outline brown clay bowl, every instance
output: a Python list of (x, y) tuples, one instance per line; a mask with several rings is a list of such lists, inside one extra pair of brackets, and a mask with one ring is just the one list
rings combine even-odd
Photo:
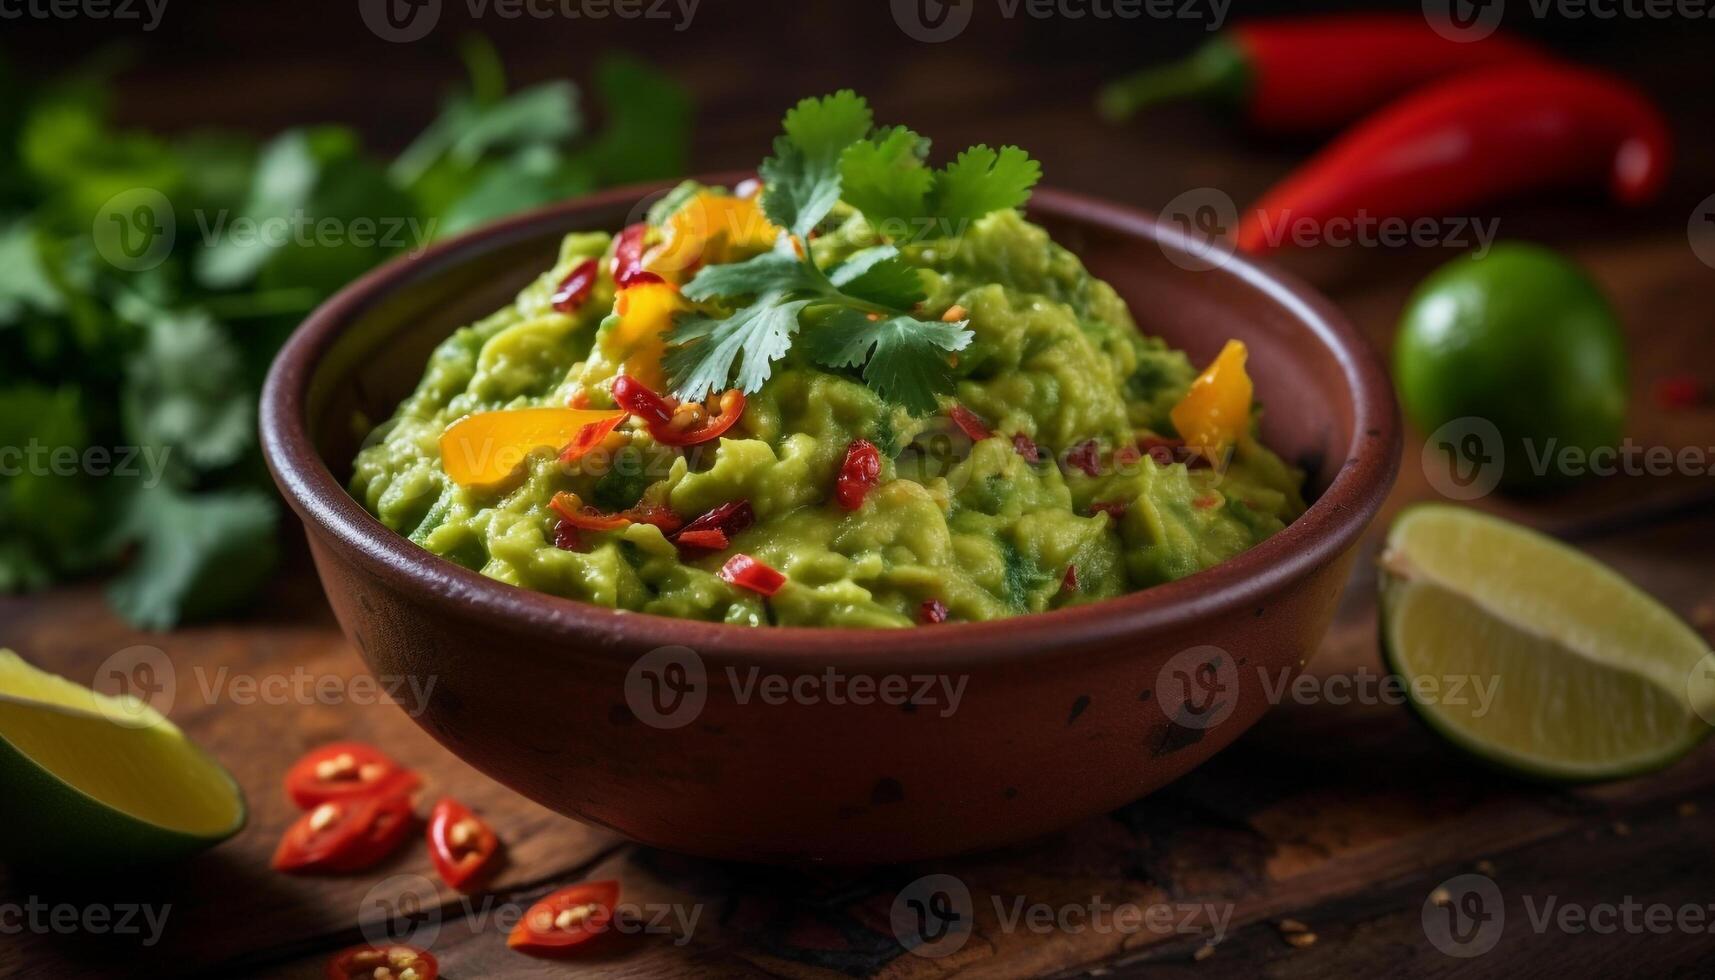
[[(627, 188), (561, 204), (463, 235), (367, 275), (315, 311), (282, 349), (261, 397), (261, 428), (267, 459), (283, 496), (302, 519), (319, 574), (339, 622), (375, 674), (434, 678), (427, 704), (409, 706), (418, 723), (463, 760), (543, 805), (650, 845), (710, 857), (789, 863), (899, 861), (988, 848), (1042, 834), (1132, 801), (1178, 778), (1239, 737), (1270, 707), (1266, 692), (1304, 666), (1328, 627), (1363, 531), (1385, 497), (1399, 464), (1399, 429), (1389, 383), (1364, 343), (1330, 304), (1284, 276), (1237, 259), (1209, 272), (1182, 268), (1191, 243), (1146, 213), (1064, 192), (1039, 190), (1029, 213), (1127, 299), (1141, 327), (1206, 362), (1230, 336), (1248, 343), (1268, 443), (1308, 470), (1312, 507), (1283, 532), (1229, 562), (1173, 583), (1089, 606), (1000, 621), (898, 630), (754, 629), (615, 611), (503, 585), (429, 554), (377, 523), (343, 488), (359, 440), (353, 418), (385, 419), (417, 381), (432, 347), (457, 327), (497, 308), (552, 260), (559, 236), (573, 229), (620, 228), (650, 188)], [(774, 704), (748, 685), (753, 673), (801, 692)], [(961, 691), (955, 711), (944, 686), (919, 699), (922, 676)]]

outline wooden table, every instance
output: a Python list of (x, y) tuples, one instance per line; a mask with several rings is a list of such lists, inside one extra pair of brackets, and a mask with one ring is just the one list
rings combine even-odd
[[(0, 603), (0, 643), (80, 681), (111, 653), (137, 643), (159, 646), (176, 666), (175, 720), (235, 773), (250, 801), (250, 823), (236, 839), (177, 868), (141, 878), (93, 881), (0, 874), (0, 905), (170, 906), (158, 944), (137, 937), (31, 932), (0, 937), (0, 977), (129, 974), (315, 976), (329, 954), (408, 913), (451, 977), (564, 975), (844, 977), (1181, 975), (1492, 974), (1710, 973), (1715, 945), (1706, 934), (1534, 929), (1544, 905), (1708, 907), (1715, 898), (1715, 754), (1702, 750), (1669, 771), (1635, 781), (1573, 789), (1536, 786), (1485, 771), (1454, 755), (1395, 703), (1332, 703), (1343, 679), (1370, 684), (1380, 676), (1371, 558), (1388, 515), (1372, 530), (1337, 623), (1309, 671), (1329, 697), (1282, 704), (1234, 747), (1161, 793), (1043, 840), (978, 857), (856, 872), (807, 873), (700, 861), (645, 849), (550, 813), (487, 780), (437, 746), (396, 707), (293, 696), (291, 685), (327, 678), (337, 691), (363, 668), (337, 629), (301, 552), (250, 617), (151, 637), (115, 621), (90, 585)], [(932, 93), (914, 69), (878, 73), (864, 88), (940, 142), (1015, 140), (1038, 150), (1054, 183), (1157, 208), (1187, 188), (1214, 184), (1244, 201), (1301, 155), (1303, 148), (1256, 142), (1191, 109), (1163, 112), (1146, 127), (1104, 129), (1082, 109), (1082, 92), (1113, 67), (1054, 61), (1023, 81), (984, 63), (981, 48), (948, 46)], [(1696, 80), (1703, 55), (1691, 37), (1671, 53), (1616, 56), (1674, 106), (1684, 146), (1680, 176), (1661, 206), (1617, 216), (1595, 201), (1529, 203), (1497, 211), (1505, 236), (1548, 240), (1587, 264), (1617, 304), (1630, 332), (1635, 389), (1630, 435), (1644, 445), (1715, 447), (1715, 411), (1663, 413), (1647, 397), (1652, 380), (1687, 370), (1715, 383), (1709, 350), (1715, 276), (1688, 248), (1685, 225), (1715, 154)], [(303, 751), (337, 737), (375, 741), (427, 775), (430, 794), (452, 793), (490, 819), (511, 859), (484, 895), (463, 900), (437, 885), (420, 844), (373, 872), (346, 878), (291, 878), (268, 871), (268, 854), (295, 813), (278, 788), (284, 768)], [(1478, 503), (1562, 535), (1614, 565), (1710, 635), (1715, 631), (1715, 478), (1682, 476), (1594, 480), (1556, 497)], [(624, 935), (570, 965), (531, 960), (506, 950), (504, 931), (533, 898), (569, 882), (616, 876), (628, 901), (696, 916), (691, 933)], [(1342, 250), (1294, 260), (1385, 349), (1410, 286), (1452, 251)], [(707, 170), (753, 162), (788, 86), (770, 85), (765, 109), (754, 103), (760, 88), (727, 79), (711, 56), (690, 54), (685, 73), (707, 83), (697, 162)], [(906, 952), (889, 927), (889, 908), (902, 888), (926, 874), (954, 875), (973, 895), (975, 931), (954, 954), (937, 959)], [(1498, 946), (1479, 959), (1454, 959), (1428, 940), (1424, 905), (1445, 881), (1469, 873), (1491, 878), (1504, 901), (1506, 927)], [(1166, 906), (1159, 930), (1004, 926), (1014, 909), (1037, 905), (1057, 909)], [(1433, 496), (1414, 439), (1388, 510)], [(795, 72), (790, 94), (826, 87), (822, 73)], [(345, 88), (310, 70), (332, 104)], [(188, 88), (169, 71), (146, 92)], [(237, 111), (217, 90), (205, 101)]]

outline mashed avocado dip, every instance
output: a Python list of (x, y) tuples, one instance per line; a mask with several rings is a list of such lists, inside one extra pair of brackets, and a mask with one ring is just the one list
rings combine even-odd
[(1021, 150), (974, 147), (938, 171), (923, 163), (928, 143), (906, 129), (874, 129), (861, 99), (846, 93), (799, 104), (757, 188), (680, 187), (619, 236), (587, 231), (566, 236), (557, 262), (500, 311), (455, 333), (434, 352), (421, 383), (357, 456), (351, 491), (384, 524), (430, 551), (500, 581), (612, 608), (749, 625), (886, 626), (1013, 616), (1108, 598), (1194, 573), (1257, 544), (1302, 513), (1301, 475), (1258, 442), (1244, 347), (1233, 342), (1200, 374), (1185, 355), (1139, 333), (1122, 299), (1017, 210), (1038, 172)]

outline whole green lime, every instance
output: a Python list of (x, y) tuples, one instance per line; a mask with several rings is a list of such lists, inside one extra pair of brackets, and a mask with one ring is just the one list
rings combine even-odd
[(1583, 470), (1590, 451), (1617, 445), (1622, 436), (1628, 390), (1626, 350), (1617, 317), (1599, 289), (1577, 265), (1549, 249), (1525, 243), (1499, 243), (1486, 254), (1464, 256), (1441, 267), (1417, 288), (1404, 313), (1393, 354), (1394, 376), (1406, 416), (1427, 436), (1452, 428), (1492, 433), (1501, 443), (1488, 452), (1500, 465), (1502, 484), (1514, 488), (1555, 484)]

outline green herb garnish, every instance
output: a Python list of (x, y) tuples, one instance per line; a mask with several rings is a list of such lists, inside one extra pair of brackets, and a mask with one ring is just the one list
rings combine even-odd
[(765, 185), (762, 204), (766, 217), (785, 231), (773, 251), (738, 263), (703, 268), (683, 289), (684, 296), (696, 302), (749, 300), (724, 317), (692, 313), (677, 320), (665, 363), (680, 398), (701, 400), (733, 383), (748, 393), (760, 388), (803, 328), (807, 354), (828, 368), (859, 368), (866, 383), (882, 397), (919, 414), (935, 410), (937, 396), (952, 391), (953, 377), (949, 356), (971, 344), (968, 321), (923, 320), (916, 314), (925, 297), (919, 275), (892, 244), (868, 248), (825, 270), (804, 243), (841, 200), (860, 212), (878, 234), (899, 244), (958, 234), (964, 225), (996, 210), (1022, 206), (1040, 175), (1040, 166), (1017, 147), (972, 146), (939, 171), (927, 167), (928, 141), (902, 126), (876, 129), (868, 103), (847, 89), (822, 98), (803, 100), (785, 115), (784, 134), (774, 141), (774, 154), (758, 168)]

